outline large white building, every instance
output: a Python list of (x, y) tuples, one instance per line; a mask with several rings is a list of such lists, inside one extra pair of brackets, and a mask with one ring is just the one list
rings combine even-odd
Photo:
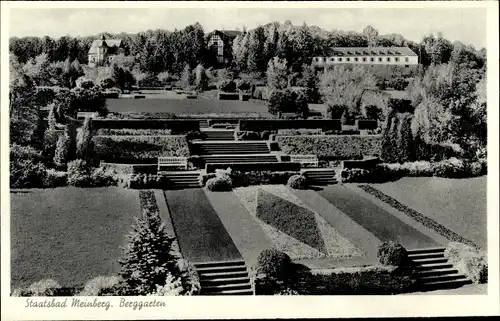
[(331, 56), (327, 57), (314, 57), (312, 63), (314, 66), (321, 67), (340, 64), (357, 64), (380, 65), (400, 65), (409, 67), (411, 65), (416, 65), (419, 63), (418, 56), (409, 47), (338, 47), (333, 48)]

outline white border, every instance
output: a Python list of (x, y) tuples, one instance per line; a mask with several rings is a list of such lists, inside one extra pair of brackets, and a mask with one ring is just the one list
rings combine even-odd
[[(499, 252), (498, 161), (498, 36), (498, 3), (494, 1), (475, 1), (397, 2), (393, 1), (381, 2), (273, 2), (109, 2), (102, 1), (82, 2), (59, 1), (55, 2), (2, 2), (1, 19), (2, 23), (1, 34), (1, 90), (1, 188), (2, 195), (1, 227), (2, 281), (1, 293), (2, 319), (58, 320), (79, 319), (149, 319), (160, 318), (167, 319), (186, 318), (290, 318), (305, 317), (310, 318), (333, 317), (416, 316), (452, 316), (499, 315)], [(59, 309), (35, 308), (25, 309), (25, 298), (10, 298), (9, 293), (10, 275), (9, 202), (8, 179), (8, 90), (9, 78), (8, 67), (9, 9), (14, 8), (218, 8), (258, 8), (264, 6), (268, 8), (376, 8), (487, 8), (488, 32), (487, 36), (488, 60), (488, 147), (488, 222), (489, 274), (488, 295), (464, 296), (453, 295), (447, 296), (424, 295), (414, 296), (409, 295), (395, 296), (320, 296), (254, 297), (167, 297), (160, 299), (167, 304), (167, 308), (147, 309), (136, 311), (125, 308), (114, 308), (107, 311), (100, 309), (71, 308)], [(118, 306), (120, 298), (111, 298), (112, 305)], [(140, 296), (139, 300), (149, 300)]]

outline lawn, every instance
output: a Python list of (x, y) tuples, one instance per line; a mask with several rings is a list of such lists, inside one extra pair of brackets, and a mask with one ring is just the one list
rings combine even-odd
[(236, 246), (201, 188), (194, 189), (174, 190), (168, 190), (164, 191), (165, 197), (179, 244), (182, 255), (192, 262), (198, 262), (221, 261), (239, 259), (243, 259)]
[(121, 247), (126, 243), (125, 235), (129, 232), (134, 216), (140, 215), (138, 191), (118, 188), (82, 188), (69, 187), (50, 189), (28, 189), (11, 191), (11, 287), (22, 287), (44, 278), (53, 278), (63, 285), (68, 287), (81, 285), (88, 280), (100, 275), (107, 276), (118, 272), (120, 267), (117, 261), (123, 254)]
[(465, 179), (454, 179), (431, 177), (404, 178), (394, 182), (379, 184), (369, 184), (384, 193), (394, 198), (403, 204), (434, 220), (462, 236), (469, 239), (481, 247), (486, 248), (487, 242), (487, 209), (486, 194), (487, 176)]
[(199, 97), (196, 99), (164, 99), (160, 98), (140, 99), (106, 99), (107, 105), (110, 112), (147, 112), (154, 113), (161, 112), (198, 114), (211, 113), (267, 113), (267, 107), (264, 102), (236, 101), (223, 101), (212, 99), (206, 99)]
[(398, 242), (409, 249), (435, 247), (439, 245), (437, 242), (378, 206), (369, 200), (359, 195), (355, 192), (347, 187), (340, 185), (334, 185), (326, 187), (317, 193), (326, 199), (333, 205), (339, 209), (353, 220), (371, 233), (381, 241), (393, 241)]

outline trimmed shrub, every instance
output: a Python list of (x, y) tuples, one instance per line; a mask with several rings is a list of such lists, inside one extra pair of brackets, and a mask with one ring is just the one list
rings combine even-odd
[(29, 297), (34, 296), (38, 297), (57, 296), (61, 293), (62, 287), (58, 282), (52, 279), (48, 278), (35, 282), (25, 289), (15, 289), (11, 295), (15, 297)]
[(185, 136), (94, 136), (95, 151), (98, 158), (102, 161), (113, 163), (132, 162), (141, 163), (141, 160), (152, 159), (162, 156), (173, 156), (184, 157), (189, 156), (189, 149), (187, 140)]
[(295, 154), (302, 155), (316, 155), (320, 158), (355, 159), (362, 158), (363, 155), (371, 155), (376, 156), (380, 155), (381, 137), (380, 135), (357, 136), (353, 135), (322, 135), (312, 136), (276, 136), (276, 141), (284, 153), (291, 155)]
[(43, 186), (47, 188), (61, 187), (67, 185), (67, 172), (61, 171), (57, 171), (53, 169), (48, 169), (46, 173), (46, 176), (44, 181)]
[(46, 168), (43, 164), (39, 162), (35, 162), (28, 160), (16, 160), (11, 158), (10, 163), (10, 188), (33, 188), (42, 187), (46, 178), (47, 173)]
[(71, 144), (70, 138), (66, 133), (63, 135), (59, 136), (59, 138), (57, 142), (56, 147), (54, 158), (53, 160), (55, 165), (59, 168), (64, 168), (67, 163), (69, 159), (69, 151)]
[(486, 283), (488, 276), (488, 265), (486, 253), (478, 250), (474, 247), (458, 242), (450, 242), (445, 250), (444, 256), (457, 268), (457, 270), (461, 273), (467, 276), (473, 282), (477, 284), (480, 283)]
[(81, 296), (111, 296), (115, 294), (116, 288), (123, 280), (118, 276), (99, 276), (88, 281), (85, 285), (83, 289), (78, 295)]
[(239, 93), (227, 92), (219, 92), (217, 96), (219, 100), (238, 100), (240, 99), (240, 95)]
[(272, 248), (270, 249), (266, 249), (261, 252), (257, 259), (256, 273), (264, 275), (271, 278), (282, 279), (280, 280), (286, 279), (291, 271), (291, 265), (292, 263), (290, 257), (285, 253)]
[(230, 178), (228, 177), (224, 177), (216, 176), (216, 177), (208, 179), (206, 183), (206, 187), (211, 191), (230, 191), (232, 188), (232, 182)]
[(302, 175), (294, 175), (289, 178), (287, 184), (290, 187), (294, 189), (305, 189), (307, 186), (306, 182), (306, 178)]
[(90, 169), (86, 161), (79, 159), (78, 160), (72, 161), (68, 163), (68, 168), (67, 172), (68, 174), (67, 179), (68, 185), (73, 186), (82, 187), (86, 187), (91, 185), (90, 174)]
[(384, 265), (390, 265), (399, 267), (406, 263), (408, 256), (407, 250), (400, 244), (390, 241), (388, 242), (384, 242), (378, 247), (377, 256), (380, 263)]
[(217, 88), (221, 91), (229, 93), (232, 93), (236, 91), (236, 84), (233, 80), (227, 79), (223, 79), (217, 84)]
[(217, 174), (213, 173), (204, 174), (203, 173), (198, 177), (198, 181), (201, 187), (205, 187), (206, 184), (208, 180), (212, 179), (216, 177), (216, 175)]
[(192, 263), (185, 259), (180, 259), (177, 263), (178, 268), (181, 274), (181, 278), (183, 285), (183, 295), (196, 295), (200, 293), (201, 288), (201, 284), (200, 277), (195, 267)]
[(94, 119), (91, 124), (96, 131), (102, 128), (113, 129), (169, 129), (175, 134), (179, 134), (186, 133), (190, 131), (200, 131), (200, 126), (199, 121), (188, 119), (173, 119), (143, 118), (147, 116), (143, 116), (142, 119)]
[(76, 157), (80, 159), (84, 159), (87, 163), (91, 164), (94, 159), (94, 144), (92, 140), (92, 122), (90, 118), (86, 118), (84, 122), (83, 126), (80, 132), (78, 133), (76, 149)]

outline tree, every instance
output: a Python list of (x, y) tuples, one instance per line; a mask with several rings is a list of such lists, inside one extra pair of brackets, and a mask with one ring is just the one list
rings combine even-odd
[(88, 164), (92, 164), (94, 156), (94, 147), (92, 137), (92, 125), (91, 118), (87, 117), (84, 122), (83, 126), (77, 137), (76, 158), (84, 160)]
[(128, 237), (128, 243), (125, 249), (125, 257), (119, 261), (121, 266), (120, 276), (124, 279), (122, 290), (126, 295), (145, 295), (155, 293), (157, 286), (164, 286), (168, 277), (171, 276), (178, 277), (178, 270), (176, 264), (176, 258), (171, 254), (174, 238), (167, 233), (156, 208), (152, 213), (144, 210), (142, 216), (136, 218)]
[(248, 54), (246, 66), (250, 72), (264, 72), (266, 68), (267, 61), (265, 59), (264, 53), (265, 32), (263, 26), (259, 26), (251, 32), (250, 37), (248, 43)]
[(180, 81), (180, 86), (185, 89), (187, 89), (194, 83), (193, 74), (189, 65), (190, 64), (186, 64), (182, 73)]
[(267, 71), (266, 73), (267, 77), (267, 84), (269, 88), (274, 89), (282, 90), (288, 87), (288, 75), (289, 75), (287, 67), (287, 62), (285, 59), (281, 59), (277, 57), (275, 57), (269, 61)]
[(56, 147), (54, 158), (53, 160), (55, 165), (59, 168), (63, 169), (65, 167), (69, 160), (69, 151), (71, 147), (71, 139), (67, 133), (65, 131), (65, 134), (60, 136), (59, 137), (57, 142)]
[(268, 112), (273, 115), (276, 115), (282, 113), (294, 113), (298, 116), (303, 118), (307, 118), (309, 113), (307, 101), (305, 94), (303, 92), (299, 92), (293, 91), (289, 89), (283, 90), (274, 89), (271, 93), (268, 102)]
[(367, 40), (368, 47), (372, 47), (377, 46), (378, 35), (379, 35), (378, 31), (370, 25), (369, 25), (363, 30), (363, 34), (366, 38), (366, 42)]
[(363, 96), (366, 91), (371, 91), (378, 92), (378, 88), (376, 87), (377, 81), (375, 77), (366, 69), (360, 66), (355, 66), (352, 69), (340, 66), (324, 72), (320, 78), (320, 92), (322, 96), (322, 100), (329, 106), (344, 106), (347, 110), (350, 116), (355, 117), (362, 114), (361, 105), (361, 101)]
[(302, 67), (302, 74), (299, 80), (298, 85), (306, 88), (306, 95), (308, 102), (317, 103), (319, 100), (318, 78), (314, 69), (311, 65), (305, 64)]
[(130, 90), (132, 86), (136, 81), (136, 80), (129, 69), (125, 67), (123, 67), (123, 68), (116, 64), (112, 64), (111, 68), (111, 72), (112, 76), (111, 77), (116, 85), (122, 90)]
[(195, 72), (195, 85), (197, 90), (199, 91), (203, 91), (207, 89), (208, 87), (208, 78), (204, 67), (201, 64), (196, 67)]
[(246, 69), (247, 65), (248, 58), (249, 52), (249, 48), (250, 34), (246, 32), (240, 35), (239, 35), (234, 39), (232, 49), (233, 47), (233, 60), (237, 67), (241, 70)]

